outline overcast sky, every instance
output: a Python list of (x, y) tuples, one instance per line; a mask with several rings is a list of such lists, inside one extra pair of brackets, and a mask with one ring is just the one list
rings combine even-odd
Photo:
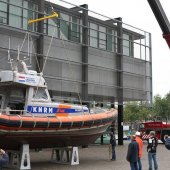
[[(163, 98), (170, 90), (170, 51), (167, 44), (166, 43), (162, 36), (162, 32), (152, 11), (151, 10), (147, 0), (68, 0), (66, 1), (76, 5), (88, 4), (89, 9), (112, 18), (122, 17), (124, 23), (126, 23), (144, 30), (151, 33), (152, 35), (152, 49), (153, 69), (153, 94), (154, 96), (158, 94), (160, 94)], [(163, 7), (168, 18), (169, 20), (170, 18), (170, 0), (160, 0), (161, 3)], [(58, 0), (51, 0), (51, 2), (54, 2), (64, 6), (67, 5), (62, 3)]]

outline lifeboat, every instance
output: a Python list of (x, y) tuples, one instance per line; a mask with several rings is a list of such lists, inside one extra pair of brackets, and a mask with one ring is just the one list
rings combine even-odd
[(0, 117), (0, 146), (5, 149), (18, 149), (24, 144), (29, 144), (29, 148), (48, 148), (57, 147), (74, 146), (87, 145), (94, 142), (112, 123), (116, 119), (117, 115), (117, 110), (113, 109), (107, 110), (99, 108), (94, 108), (90, 110), (85, 106), (52, 102), (48, 91), (46, 82), (42, 75), (32, 70), (28, 70), (26, 64), (22, 61), (18, 61), (18, 65), (19, 65), (23, 68), (21, 72), (17, 71), (20, 69), (15, 69), (12, 71), (8, 71), (8, 70), (0, 72), (0, 110), (1, 108)]

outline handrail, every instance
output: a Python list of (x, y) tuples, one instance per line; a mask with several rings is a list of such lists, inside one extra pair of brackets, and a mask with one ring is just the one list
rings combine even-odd
[[(23, 121), (22, 120), (20, 115), (16, 115), (18, 116), (20, 120), (20, 124), (19, 128), (23, 127), (22, 126)], [(9, 118), (10, 120), (10, 117)]]
[(34, 129), (36, 126), (36, 120), (34, 119), (34, 115), (31, 115), (34, 121)]
[(0, 109), (0, 113), (1, 111), (3, 115), (4, 113), (9, 114), (11, 115), (10, 112), (19, 112), (21, 114), (15, 114), (17, 115), (21, 115), (28, 110), (20, 110), (6, 109)]

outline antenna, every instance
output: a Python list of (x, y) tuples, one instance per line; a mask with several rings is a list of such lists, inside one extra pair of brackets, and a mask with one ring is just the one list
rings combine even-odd
[[(31, 59), (32, 55), (30, 55), (30, 49), (32, 45), (31, 42), (31, 35), (28, 31), (28, 53), (29, 63), (31, 66), (32, 62), (32, 57)], [(33, 42), (32, 41), (32, 43), (33, 43)]]
[(29, 38), (30, 40), (30, 35), (28, 31), (28, 57), (30, 57), (30, 41)]
[(19, 61), (20, 50), (20, 46), (18, 44), (18, 50), (17, 61)]
[(8, 53), (8, 62), (10, 59), (10, 38), (9, 36), (9, 40)]
[(11, 44), (11, 37), (9, 35), (9, 40), (8, 53), (8, 60), (11, 66), (11, 69), (14, 70), (12, 62), (13, 59), (11, 59), (10, 51), (11, 47), (10, 48)]

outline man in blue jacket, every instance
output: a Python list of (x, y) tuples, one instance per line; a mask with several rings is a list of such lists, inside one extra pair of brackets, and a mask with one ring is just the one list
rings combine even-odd
[(8, 163), (9, 162), (9, 158), (5, 151), (2, 149), (0, 149), (0, 170), (2, 170), (2, 167)]
[(129, 163), (130, 161), (130, 164), (131, 170), (138, 170), (137, 161), (138, 163), (139, 152), (139, 148), (138, 144), (135, 139), (135, 137), (133, 134), (131, 137), (131, 142), (128, 147), (127, 157), (126, 158)]

